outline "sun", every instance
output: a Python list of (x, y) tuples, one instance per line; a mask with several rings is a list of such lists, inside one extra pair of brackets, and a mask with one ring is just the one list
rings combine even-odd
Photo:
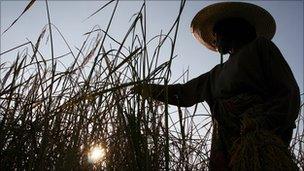
[(105, 149), (100, 146), (95, 146), (91, 148), (88, 154), (88, 161), (91, 163), (95, 163), (99, 162), (103, 160), (105, 156)]

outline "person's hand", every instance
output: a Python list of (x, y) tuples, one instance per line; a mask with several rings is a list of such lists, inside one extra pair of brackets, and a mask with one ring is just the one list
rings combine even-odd
[(141, 95), (142, 97), (147, 98), (151, 96), (151, 86), (148, 84), (136, 84), (138, 85), (134, 85), (131, 89), (131, 93), (135, 94), (136, 93)]

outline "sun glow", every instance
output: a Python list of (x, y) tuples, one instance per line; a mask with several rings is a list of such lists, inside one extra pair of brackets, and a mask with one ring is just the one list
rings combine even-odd
[(104, 159), (105, 155), (105, 149), (100, 146), (94, 146), (96, 147), (92, 147), (89, 152), (88, 155), (88, 161), (92, 163), (96, 163), (102, 161)]

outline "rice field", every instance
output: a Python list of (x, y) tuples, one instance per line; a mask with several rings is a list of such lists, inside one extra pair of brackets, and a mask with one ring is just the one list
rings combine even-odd
[[(176, 18), (168, 32), (161, 32), (151, 39), (147, 39), (147, 33), (146, 24), (149, 20), (146, 15), (146, 2), (139, 2), (141, 6), (136, 14), (130, 16), (130, 24), (123, 39), (118, 41), (109, 32), (119, 1), (112, 0), (106, 3), (94, 13), (89, 18), (106, 8), (113, 8), (106, 28), (93, 28), (85, 34), (86, 38), (79, 49), (74, 50), (52, 22), (48, 5), (48, 1), (44, 1), (48, 15), (48, 23), (37, 36), (37, 40), (28, 42), (4, 51), (1, 48), (1, 55), (8, 54), (13, 55), (15, 60), (11, 63), (1, 62), (0, 67), (0, 150), (0, 170), (208, 170), (212, 129), (211, 117), (210, 113), (201, 114), (196, 108), (207, 108), (203, 103), (195, 106), (192, 110), (176, 107), (149, 99), (144, 99), (140, 96), (129, 91), (133, 85), (148, 83), (168, 84), (170, 82), (171, 68), (175, 58), (175, 47), (178, 34), (180, 17), (186, 4), (184, 0), (180, 1), (180, 9), (176, 13)], [(304, 168), (304, 117), (302, 109), (290, 148), (293, 153), (299, 167)], [(63, 55), (55, 56), (54, 39), (55, 34), (63, 40), (68, 51)], [(24, 13), (30, 11), (35, 1), (31, 0), (20, 16)], [(160, 55), (163, 50), (170, 54), (165, 61), (160, 60)], [(67, 56), (71, 56), (74, 60), (66, 65), (63, 59)], [(185, 71), (180, 80), (186, 80), (189, 72)], [(42, 48), (48, 48), (50, 53), (43, 53)]]

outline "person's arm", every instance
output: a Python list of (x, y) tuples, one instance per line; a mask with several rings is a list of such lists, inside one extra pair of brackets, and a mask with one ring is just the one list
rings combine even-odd
[(196, 78), (191, 80), (184, 84), (177, 84), (169, 85), (167, 86), (167, 90), (168, 94), (166, 94), (166, 88), (164, 85), (150, 84), (142, 85), (140, 89), (142, 90), (138, 91), (137, 89), (137, 93), (138, 92), (145, 97), (150, 97), (157, 100), (164, 102), (166, 102), (166, 101), (170, 104), (179, 106), (184, 107), (188, 107), (200, 102), (207, 100), (208, 97), (210, 92), (209, 88), (209, 72), (208, 72)]

